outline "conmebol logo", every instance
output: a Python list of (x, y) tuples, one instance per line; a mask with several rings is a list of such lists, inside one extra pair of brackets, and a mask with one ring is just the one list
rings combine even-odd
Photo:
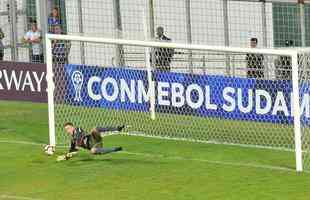
[(71, 78), (75, 91), (75, 96), (74, 101), (81, 102), (83, 101), (81, 96), (81, 92), (83, 84), (84, 78), (83, 74), (79, 71), (74, 71), (72, 74)]

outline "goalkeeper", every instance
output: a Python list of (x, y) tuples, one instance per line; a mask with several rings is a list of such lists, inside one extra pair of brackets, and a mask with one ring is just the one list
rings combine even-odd
[(120, 131), (124, 129), (125, 125), (120, 126), (116, 127), (100, 127), (94, 128), (92, 129), (90, 134), (88, 134), (82, 129), (74, 126), (72, 122), (68, 122), (64, 124), (64, 128), (67, 133), (72, 137), (69, 151), (66, 155), (58, 156), (57, 161), (67, 160), (71, 158), (74, 154), (76, 154), (79, 148), (89, 149), (92, 154), (105, 154), (113, 152), (121, 151), (123, 147), (105, 148), (103, 147), (102, 136), (101, 138), (101, 133), (112, 131)]

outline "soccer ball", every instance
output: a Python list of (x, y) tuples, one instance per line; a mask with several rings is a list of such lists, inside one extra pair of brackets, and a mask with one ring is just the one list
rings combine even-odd
[(55, 150), (55, 147), (50, 145), (46, 145), (44, 148), (44, 152), (48, 155), (53, 155)]

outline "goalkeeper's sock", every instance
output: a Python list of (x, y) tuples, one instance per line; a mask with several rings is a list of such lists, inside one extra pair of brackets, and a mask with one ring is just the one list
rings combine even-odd
[(96, 130), (101, 133), (103, 132), (116, 131), (121, 131), (122, 130), (127, 126), (123, 125), (122, 126), (112, 127), (97, 127)]
[(115, 152), (119, 151), (122, 151), (123, 150), (122, 147), (115, 147), (114, 150)]
[(121, 151), (122, 149), (122, 147), (117, 147), (113, 148), (100, 148), (96, 149), (96, 153), (94, 154), (106, 154), (114, 152)]

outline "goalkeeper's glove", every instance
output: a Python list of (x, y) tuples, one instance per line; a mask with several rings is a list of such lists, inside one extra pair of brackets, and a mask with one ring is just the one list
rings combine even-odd
[(77, 152), (70, 152), (72, 153), (68, 153), (65, 155), (58, 156), (57, 159), (58, 163), (60, 161), (68, 160), (73, 157), (73, 155), (77, 154)]
[(67, 160), (66, 157), (66, 155), (60, 155), (62, 156), (58, 156), (56, 160), (58, 162), (62, 161)]

